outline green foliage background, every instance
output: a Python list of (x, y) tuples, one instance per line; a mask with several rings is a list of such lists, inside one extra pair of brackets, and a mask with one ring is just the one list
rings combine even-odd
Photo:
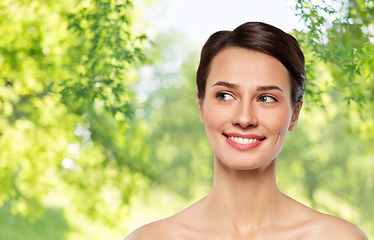
[[(0, 2), (0, 118), (0, 239), (90, 239), (123, 238), (132, 230), (150, 221), (173, 214), (209, 192), (212, 179), (212, 154), (197, 112), (194, 81), (200, 47), (190, 42), (187, 36), (175, 29), (158, 35), (152, 42), (144, 34), (139, 19), (143, 5), (137, 2), (108, 0), (66, 1), (6, 0)], [(339, 1), (319, 1), (319, 6), (308, 0), (298, 0), (295, 8), (307, 28), (291, 33), (299, 40), (306, 56), (308, 80), (304, 104), (297, 130), (289, 134), (287, 141), (278, 161), (278, 183), (283, 192), (314, 208), (343, 218), (356, 224), (372, 237), (374, 220), (372, 201), (374, 197), (374, 110), (373, 106), (374, 34), (374, 2), (361, 0)]]

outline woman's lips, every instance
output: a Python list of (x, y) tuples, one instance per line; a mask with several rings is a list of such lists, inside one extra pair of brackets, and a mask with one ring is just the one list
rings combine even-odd
[(260, 145), (266, 138), (262, 136), (250, 134), (229, 133), (228, 133), (226, 134), (222, 134), (224, 135), (227, 142), (233, 147), (240, 150), (246, 150), (254, 148)]

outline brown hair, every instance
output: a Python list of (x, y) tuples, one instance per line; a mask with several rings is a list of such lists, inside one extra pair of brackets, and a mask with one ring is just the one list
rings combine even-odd
[(297, 41), (294, 37), (271, 25), (259, 22), (248, 22), (241, 25), (232, 31), (219, 31), (211, 35), (202, 48), (200, 62), (197, 72), (196, 81), (198, 89), (198, 96), (201, 101), (205, 98), (206, 81), (210, 71), (210, 65), (214, 57), (221, 51), (229, 47), (239, 47), (264, 53), (269, 55), (279, 60), (287, 69), (290, 75), (291, 89), (291, 98), (293, 106), (297, 108), (299, 103), (302, 99), (305, 90), (306, 76), (304, 56)]

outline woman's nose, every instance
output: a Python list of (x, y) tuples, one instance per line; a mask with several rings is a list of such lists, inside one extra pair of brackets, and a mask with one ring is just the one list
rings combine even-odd
[(256, 112), (255, 107), (250, 104), (248, 104), (242, 103), (244, 104), (239, 104), (233, 117), (233, 125), (239, 126), (244, 129), (252, 127), (256, 127), (258, 124), (258, 120)]

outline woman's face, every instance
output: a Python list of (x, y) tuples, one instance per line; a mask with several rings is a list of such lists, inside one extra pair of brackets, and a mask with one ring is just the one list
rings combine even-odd
[(298, 117), (298, 112), (294, 113), (291, 102), (291, 89), (288, 71), (278, 60), (266, 54), (237, 47), (232, 47), (222, 51), (215, 56), (211, 64), (211, 69), (207, 79), (205, 99), (199, 102), (199, 111), (201, 120), (205, 125), (206, 132), (210, 145), (214, 152), (215, 158), (230, 168), (241, 170), (255, 169), (266, 166), (276, 159), (283, 146), (288, 130), (292, 131), (295, 127)]

